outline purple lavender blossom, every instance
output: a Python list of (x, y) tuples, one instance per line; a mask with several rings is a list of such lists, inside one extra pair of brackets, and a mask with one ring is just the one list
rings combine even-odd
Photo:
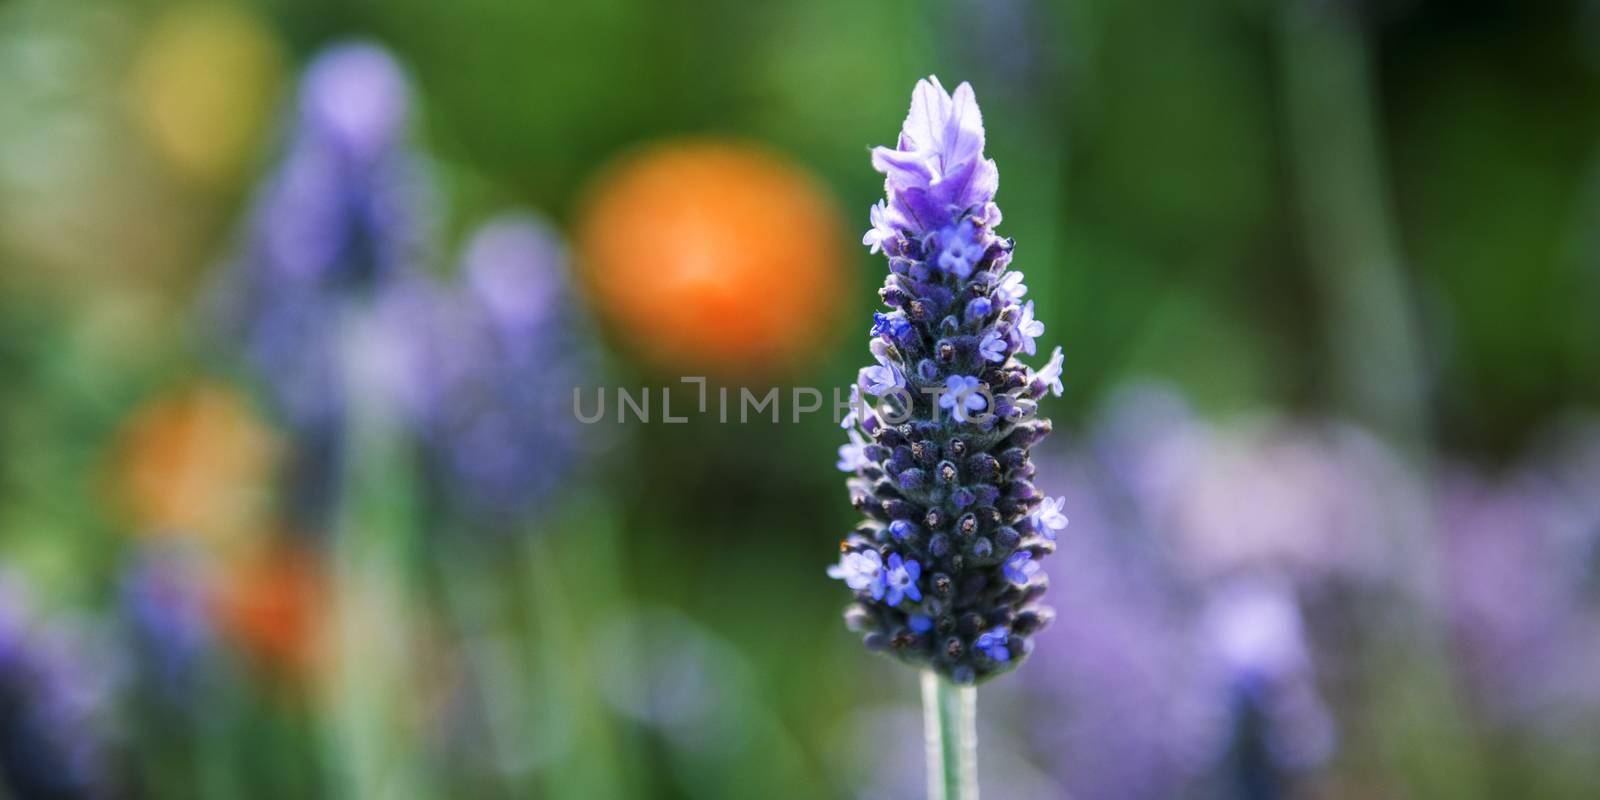
[[(1034, 605), (1047, 586), (1036, 560), (1055, 550), (1052, 539), (1028, 520), (1042, 499), (1033, 485), (1029, 448), (1050, 432), (1050, 422), (1036, 417), (1037, 402), (1059, 377), (1059, 361), (1044, 380), (1014, 358), (1019, 349), (1033, 354), (1044, 325), (1016, 300), (1027, 290), (1010, 266), (1012, 242), (993, 233), (1002, 216), (993, 202), (999, 176), (994, 163), (983, 156), (984, 129), (973, 91), (967, 83), (948, 94), (934, 77), (918, 82), (896, 148), (875, 147), (871, 164), (885, 175), (885, 199), (872, 208), (864, 244), (888, 257), (889, 271), (880, 295), (890, 310), (875, 315), (869, 349), (877, 364), (861, 369), (857, 389), (880, 400), (882, 414), (864, 409), (852, 417), (851, 443), (840, 451), (853, 503), (867, 518), (843, 543), (844, 558), (829, 574), (845, 580), (858, 595), (846, 618), (871, 649), (886, 649), (906, 662), (936, 670), (959, 683), (972, 683), (1016, 666), (1030, 650), (1029, 636), (1044, 626), (1049, 612)], [(865, 571), (867, 559), (889, 565), (882, 595), (876, 574)]]
[(983, 158), (984, 133), (981, 115), (971, 87), (963, 82), (951, 96), (934, 77), (919, 82), (896, 148), (877, 147), (872, 150), (873, 167), (886, 175), (886, 199), (875, 206), (872, 215), (873, 228), (862, 240), (876, 252), (881, 246), (895, 256), (911, 241), (932, 233), (947, 239), (976, 208), (975, 222), (989, 222), (997, 213), (985, 213), (998, 187), (998, 171), (993, 161)]

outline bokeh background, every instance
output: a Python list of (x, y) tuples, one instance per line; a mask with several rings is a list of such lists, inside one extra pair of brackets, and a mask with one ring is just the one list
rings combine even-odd
[[(1073, 520), (1049, 565), (1057, 617), (1022, 670), (980, 688), (980, 768), (989, 797), (1591, 798), (1600, 788), (1600, 178), (1600, 17), (1594, 4), (1320, 0), (653, 3), (0, 0), (0, 797), (921, 797), (916, 676), (864, 650), (838, 618), (849, 595), (823, 573), (855, 519), (833, 461), (844, 434), (825, 412), (790, 421), (789, 386), (848, 387), (861, 365), (883, 263), (856, 244), (881, 185), (866, 148), (891, 143), (918, 77), (973, 82), (1002, 179), (999, 201), (1047, 336), (1066, 350), (1066, 395), (1043, 404), (1056, 424), (1039, 476)], [(709, 388), (781, 387), (782, 421), (660, 423), (660, 386), (690, 412), (696, 390), (680, 376), (709, 376)], [(649, 388), (657, 422), (575, 422), (571, 389)]]

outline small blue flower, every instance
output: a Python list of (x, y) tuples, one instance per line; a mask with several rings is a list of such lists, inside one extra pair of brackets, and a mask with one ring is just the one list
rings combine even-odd
[(964, 279), (971, 275), (973, 267), (983, 256), (986, 248), (980, 240), (978, 227), (968, 218), (955, 227), (943, 229), (936, 234), (938, 242), (938, 252), (936, 263), (939, 269)]
[(996, 330), (990, 330), (982, 338), (979, 345), (979, 352), (985, 360), (998, 363), (1005, 361), (1007, 354), (1007, 342)]
[(1027, 584), (1035, 573), (1039, 571), (1040, 566), (1037, 562), (1033, 561), (1031, 552), (1024, 550), (1019, 550), (1007, 559), (1004, 565), (1004, 574), (1007, 579), (1018, 584)]
[(867, 442), (858, 431), (852, 428), (848, 432), (850, 442), (838, 448), (839, 459), (836, 466), (843, 472), (853, 472), (872, 463), (865, 456), (864, 452)]
[(940, 407), (951, 411), (954, 418), (959, 422), (968, 422), (969, 413), (983, 412), (988, 408), (987, 399), (978, 391), (981, 383), (977, 377), (953, 375), (946, 379), (946, 392), (939, 397)]
[(1023, 283), (1024, 277), (1023, 273), (1017, 270), (1009, 270), (993, 291), (997, 301), (1004, 302), (1018, 303), (1026, 294), (1029, 288)]
[(1036, 378), (1044, 383), (1052, 392), (1056, 396), (1062, 396), (1064, 388), (1061, 378), (1064, 358), (1061, 347), (1057, 346), (1053, 352), (1050, 359), (1044, 367), (1036, 373)]
[(858, 385), (865, 393), (881, 397), (905, 386), (905, 380), (898, 367), (893, 364), (884, 364), (870, 367), (862, 368), (858, 377)]
[(922, 596), (916, 584), (921, 572), (920, 564), (914, 560), (903, 560), (898, 553), (889, 555), (888, 564), (888, 571), (886, 576), (887, 594), (885, 601), (891, 607), (899, 605), (903, 598), (909, 598), (915, 602), (921, 602)]
[(883, 313), (875, 311), (873, 326), (871, 332), (873, 336), (885, 336), (892, 340), (897, 340), (911, 332), (911, 327), (909, 320), (900, 312)]
[(928, 616), (920, 614), (913, 614), (908, 617), (908, 627), (914, 632), (919, 633), (926, 633), (933, 629), (933, 620)]
[(996, 627), (981, 634), (974, 643), (974, 647), (995, 661), (1004, 662), (1010, 660), (1010, 653), (1007, 647), (1008, 633), (1004, 627)]
[(1056, 540), (1056, 531), (1062, 530), (1068, 526), (1068, 518), (1061, 512), (1066, 502), (1064, 497), (1052, 498), (1046, 497), (1032, 513), (1030, 518), (1036, 533), (1050, 540)]
[(843, 580), (850, 589), (859, 592), (867, 591), (874, 600), (883, 600), (886, 589), (882, 558), (876, 550), (869, 550), (843, 552), (839, 563), (828, 568), (827, 573), (831, 578)]
[(1034, 303), (1030, 300), (1023, 307), (1021, 317), (1016, 326), (1016, 332), (1019, 338), (1021, 349), (1029, 355), (1036, 355), (1036, 350), (1035, 338), (1042, 335), (1045, 329), (1042, 321), (1034, 319)]
[(851, 429), (861, 422), (864, 409), (864, 403), (859, 385), (851, 385), (850, 390), (850, 397), (848, 403), (848, 410), (840, 422), (840, 429)]
[(888, 529), (891, 535), (897, 540), (903, 540), (910, 536), (916, 532), (916, 526), (912, 523), (906, 520), (896, 520), (890, 524)]
[(871, 336), (882, 336), (888, 333), (888, 325), (889, 315), (879, 312), (873, 312), (873, 323), (870, 332)]
[(900, 235), (900, 230), (907, 228), (909, 224), (897, 210), (891, 208), (886, 201), (880, 201), (872, 206), (869, 216), (872, 226), (863, 238), (863, 244), (868, 245), (871, 253), (876, 254), (888, 243), (897, 239)]
[(888, 354), (887, 345), (880, 339), (874, 339), (870, 348), (879, 364), (861, 369), (858, 378), (858, 385), (863, 392), (880, 397), (905, 387), (905, 379), (900, 367)]

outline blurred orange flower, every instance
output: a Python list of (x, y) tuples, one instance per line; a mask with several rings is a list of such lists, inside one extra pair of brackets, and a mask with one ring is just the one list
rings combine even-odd
[(195, 383), (170, 392), (135, 412), (124, 426), (112, 456), (112, 489), (128, 530), (143, 536), (189, 536), (220, 544), (234, 544), (259, 528), (265, 513), (279, 449), (274, 435), (256, 418), (245, 401), (227, 388), (209, 383)]
[(281, 542), (268, 545), (247, 557), (235, 561), (226, 568), (215, 596), (216, 614), (234, 642), (265, 667), (286, 678), (307, 679), (315, 675), (322, 660), (322, 622), (327, 616), (330, 597), (322, 564), (309, 547)]
[(595, 305), (627, 345), (658, 365), (730, 373), (768, 372), (790, 366), (823, 350), (843, 292), (842, 231), (836, 207), (811, 176), (778, 154), (742, 144), (706, 140), (658, 144), (627, 158), (599, 178), (580, 219), (578, 238), (580, 264)]

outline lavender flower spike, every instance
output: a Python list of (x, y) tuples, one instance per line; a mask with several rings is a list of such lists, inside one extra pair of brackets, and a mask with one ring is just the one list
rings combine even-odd
[(567, 277), (568, 255), (556, 229), (530, 211), (503, 212), (474, 231), (462, 257), (463, 291), (435, 298), (433, 325), (417, 328), (418, 374), (431, 374), (420, 402), (428, 453), (454, 510), (474, 522), (497, 529), (541, 511), (582, 463), (579, 431), (568, 407), (570, 387), (580, 382), (592, 366), (583, 315), (579, 311)]
[[(413, 99), (404, 68), (387, 50), (371, 42), (355, 41), (332, 45), (315, 56), (300, 80), (296, 106), (276, 162), (255, 193), (235, 251), (212, 296), (210, 312), (220, 346), (247, 360), (294, 441), (286, 502), (295, 527), (318, 529), (328, 525), (342, 463), (351, 366), (342, 352), (345, 329), (361, 318), (401, 317), (409, 325), (411, 314), (400, 306), (414, 303), (434, 254), (434, 198), (428, 169), (408, 137)], [(411, 414), (414, 390), (404, 375), (385, 367), (402, 359), (402, 347), (374, 346), (371, 372), (398, 383), (374, 394), (395, 399), (400, 414)], [(374, 336), (383, 345), (401, 342), (401, 336)]]
[[(951, 95), (932, 77), (918, 83), (896, 148), (874, 148), (871, 163), (886, 176), (886, 198), (873, 207), (864, 244), (887, 255), (890, 269), (880, 295), (890, 311), (876, 315), (869, 349), (878, 363), (864, 370), (859, 389), (878, 398), (876, 410), (862, 410), (850, 432), (853, 445), (839, 466), (853, 473), (848, 480), (851, 498), (867, 519), (841, 543), (842, 561), (831, 572), (856, 594), (846, 618), (868, 646), (967, 686), (1016, 667), (1032, 649), (1029, 639), (1050, 616), (1035, 605), (1047, 585), (1038, 560), (1054, 551), (1055, 528), (1065, 524), (1057, 500), (1041, 510), (1042, 494), (1033, 487), (1029, 448), (1051, 431), (1050, 421), (1036, 417), (1037, 401), (1059, 382), (1059, 357), (1038, 372), (1015, 359), (1019, 351), (1033, 352), (1044, 325), (1033, 319), (1032, 302), (1022, 307), (1022, 275), (1008, 268), (1014, 243), (993, 233), (1002, 216), (993, 202), (999, 179), (994, 162), (984, 157), (984, 128), (972, 88), (963, 82)], [(884, 565), (888, 591), (858, 568), (861, 564)]]

